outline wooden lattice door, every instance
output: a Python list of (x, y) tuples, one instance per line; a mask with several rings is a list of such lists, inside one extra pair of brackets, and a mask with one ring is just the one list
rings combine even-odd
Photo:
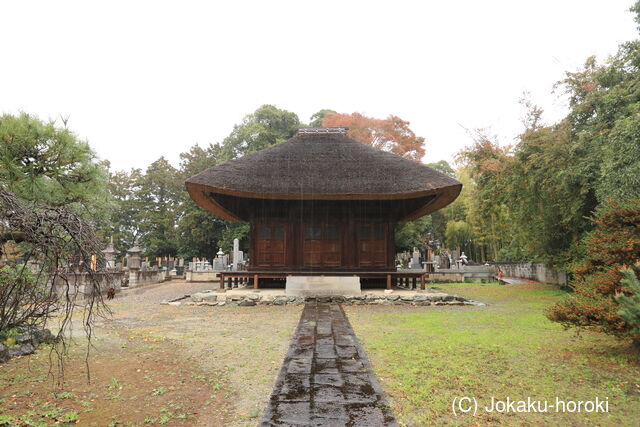
[(360, 267), (382, 267), (386, 266), (387, 254), (387, 228), (386, 224), (363, 224), (358, 227), (358, 254), (359, 258), (358, 263)]
[(342, 248), (340, 226), (333, 224), (308, 224), (303, 226), (303, 262), (305, 267), (316, 268), (335, 268), (341, 266), (342, 254)]
[(257, 240), (256, 244), (257, 254), (257, 267), (281, 267), (285, 266), (286, 242), (286, 228), (284, 224), (259, 224), (257, 232)]

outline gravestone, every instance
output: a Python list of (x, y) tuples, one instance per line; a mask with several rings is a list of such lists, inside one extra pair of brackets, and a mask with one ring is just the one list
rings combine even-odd
[(414, 249), (409, 267), (411, 269), (421, 269), (422, 267), (420, 263), (420, 253), (417, 248), (414, 248)]
[(221, 248), (220, 248), (215, 259), (213, 261), (213, 271), (227, 271), (228, 269), (228, 261), (227, 257), (224, 253)]
[(433, 257), (434, 267), (436, 270), (442, 268), (441, 260), (441, 256), (439, 255), (434, 255)]
[(468, 259), (464, 252), (462, 252), (460, 256), (460, 259), (463, 265), (467, 265), (468, 263)]
[(241, 266), (242, 260), (242, 253), (239, 249), (239, 239), (235, 238), (233, 242), (232, 266), (232, 271), (238, 271), (239, 267), (239, 263)]

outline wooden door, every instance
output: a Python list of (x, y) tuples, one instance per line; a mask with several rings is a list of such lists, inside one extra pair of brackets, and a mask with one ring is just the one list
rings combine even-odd
[(359, 267), (385, 267), (387, 262), (387, 228), (386, 224), (377, 224), (362, 224), (358, 226), (358, 231), (357, 235), (358, 243), (358, 261)]
[(256, 244), (257, 254), (257, 267), (285, 267), (286, 241), (286, 229), (284, 224), (259, 224), (257, 232), (257, 240)]
[(326, 224), (303, 224), (303, 266), (309, 268), (335, 268), (341, 266), (342, 256), (342, 247), (340, 225)]

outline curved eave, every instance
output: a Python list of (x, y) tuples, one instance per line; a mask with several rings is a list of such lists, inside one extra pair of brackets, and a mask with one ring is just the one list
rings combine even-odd
[(186, 188), (193, 200), (200, 206), (210, 212), (226, 220), (237, 222), (243, 220), (207, 195), (211, 193), (215, 193), (243, 198), (289, 200), (398, 200), (437, 195), (433, 200), (400, 220), (401, 221), (412, 221), (446, 206), (455, 200), (461, 191), (462, 184), (457, 184), (441, 188), (408, 193), (357, 194), (272, 194), (244, 192), (189, 182), (186, 182)]
[[(458, 184), (452, 186), (446, 187), (440, 190), (437, 197), (416, 211), (401, 219), (402, 222), (412, 221), (445, 207), (454, 201), (460, 193), (462, 188), (462, 184)], [(434, 192), (438, 194), (438, 191)]]
[(207, 192), (211, 192), (207, 186), (193, 184), (186, 182), (186, 188), (190, 196), (199, 206), (212, 213), (224, 219), (235, 222), (241, 222), (241, 219), (218, 203), (212, 198), (207, 196)]

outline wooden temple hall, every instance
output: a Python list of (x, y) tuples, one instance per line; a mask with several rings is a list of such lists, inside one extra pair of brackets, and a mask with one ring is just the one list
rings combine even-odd
[(220, 217), (232, 221), (244, 221), (250, 224), (250, 247), (247, 271), (225, 272), (221, 277), (221, 288), (227, 279), (250, 281), (256, 289), (262, 279), (286, 279), (288, 285), (302, 279), (307, 289), (323, 285), (323, 280), (339, 284), (356, 281), (359, 291), (360, 279), (384, 281), (389, 289), (396, 278), (421, 279), (424, 288), (424, 272), (396, 272), (394, 228), (398, 222), (413, 220), (444, 207), (456, 199), (462, 186), (458, 181), (424, 165), (346, 137), (347, 128), (302, 128), (293, 138), (279, 144), (207, 169), (187, 180), (186, 187), (190, 195), (198, 205)]

